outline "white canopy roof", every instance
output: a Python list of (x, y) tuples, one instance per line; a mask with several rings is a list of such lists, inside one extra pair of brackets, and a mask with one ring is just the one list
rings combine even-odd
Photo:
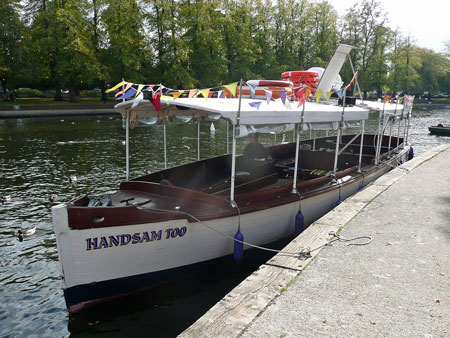
[[(407, 112), (408, 111), (403, 111), (404, 107), (403, 104), (392, 103), (386, 102), (387, 103), (372, 101), (366, 101), (356, 100), (356, 105), (363, 108), (368, 109), (372, 112), (383, 112), (383, 111), (388, 114), (392, 114), (396, 116), (398, 115), (402, 115), (402, 113), (406, 114)], [(412, 106), (404, 109), (406, 109), (411, 110)]]
[[(239, 99), (215, 98), (181, 98), (175, 99), (169, 96), (161, 96), (161, 115), (156, 111), (150, 101), (146, 100), (142, 100), (134, 107), (132, 107), (136, 100), (126, 101), (116, 105), (114, 108), (124, 116), (127, 110), (130, 111), (130, 119), (149, 117), (158, 117), (162, 119), (169, 118), (177, 115), (182, 116), (190, 115), (199, 119), (207, 117), (210, 114), (220, 114), (222, 118), (228, 120), (235, 125), (241, 124), (246, 125), (269, 125), (295, 123), (336, 122), (341, 121), (343, 108), (336, 105), (311, 102), (306, 102), (302, 121), (303, 106), (297, 107), (298, 102), (290, 102), (282, 103), (280, 98), (271, 102), (253, 99), (242, 98), (240, 111), (238, 114), (239, 108)], [(343, 121), (354, 121), (367, 119), (370, 110), (355, 106), (345, 108)], [(260, 106), (255, 108), (255, 104)], [(240, 116), (239, 122), (238, 115)]]

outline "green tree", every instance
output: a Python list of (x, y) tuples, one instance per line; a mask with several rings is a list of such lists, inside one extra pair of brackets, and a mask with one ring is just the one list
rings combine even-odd
[(0, 11), (1, 15), (0, 26), (0, 80), (6, 99), (6, 88), (12, 89), (12, 99), (15, 100), (14, 89), (19, 85), (27, 80), (28, 69), (27, 64), (28, 44), (25, 25), (21, 20), (18, 13), (21, 9), (20, 1), (12, 0), (0, 0)]

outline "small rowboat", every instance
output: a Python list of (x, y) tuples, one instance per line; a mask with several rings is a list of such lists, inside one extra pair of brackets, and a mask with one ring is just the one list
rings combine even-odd
[(446, 127), (441, 124), (436, 125), (438, 126), (429, 126), (428, 128), (431, 134), (448, 135), (450, 136), (450, 126), (448, 126)]

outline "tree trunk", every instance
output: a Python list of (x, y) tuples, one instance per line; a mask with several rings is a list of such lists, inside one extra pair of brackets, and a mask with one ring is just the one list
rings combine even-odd
[(63, 101), (63, 99), (60, 86), (57, 86), (55, 94), (55, 101)]
[(102, 100), (105, 104), (107, 101), (107, 95), (105, 91), (106, 91), (106, 87), (104, 82), (103, 81), (100, 85), (101, 93), (101, 102)]

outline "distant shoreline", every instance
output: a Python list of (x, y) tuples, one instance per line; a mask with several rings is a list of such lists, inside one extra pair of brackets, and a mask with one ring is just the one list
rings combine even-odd
[(69, 106), (23, 106), (16, 110), (11, 110), (12, 107), (7, 107), (8, 109), (1, 109), (6, 107), (1, 107), (0, 110), (0, 118), (16, 118), (39, 117), (64, 116), (72, 116), (95, 115), (114, 115), (119, 114), (112, 105), (107, 105), (107, 107), (100, 105), (97, 106), (93, 105), (75, 105)]

